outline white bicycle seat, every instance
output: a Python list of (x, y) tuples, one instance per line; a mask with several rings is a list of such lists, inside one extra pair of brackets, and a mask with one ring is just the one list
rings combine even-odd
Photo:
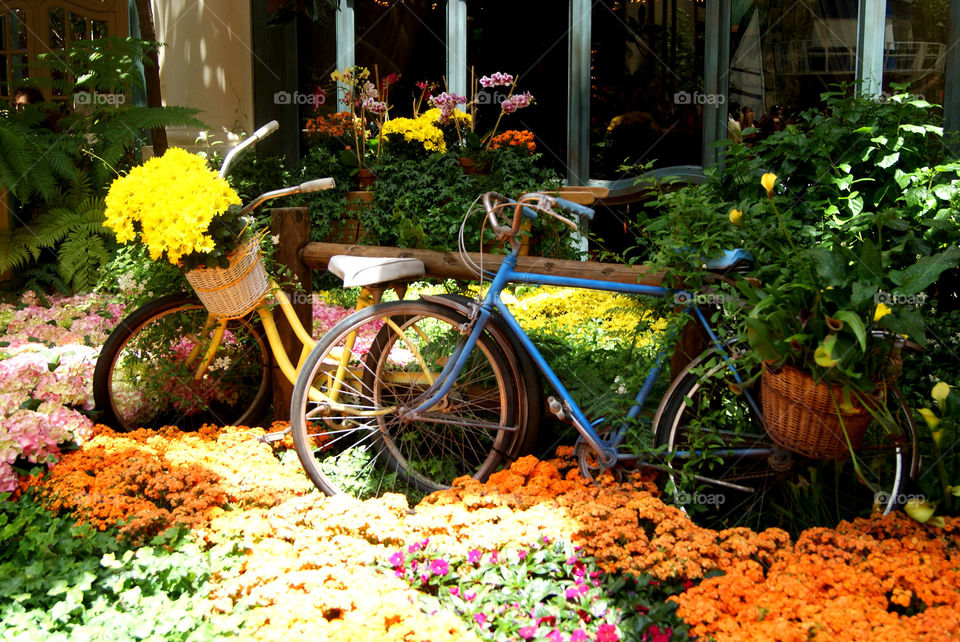
[(413, 258), (371, 257), (361, 257), (345, 255), (336, 255), (331, 257), (328, 263), (328, 270), (342, 279), (345, 287), (365, 286), (423, 277), (425, 273), (424, 265), (421, 260)]

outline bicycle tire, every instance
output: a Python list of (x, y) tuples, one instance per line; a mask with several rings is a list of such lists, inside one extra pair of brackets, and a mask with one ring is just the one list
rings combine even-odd
[[(904, 434), (895, 439), (876, 421), (870, 425), (857, 455), (863, 477), (870, 485), (858, 482), (851, 461), (823, 462), (775, 449), (759, 416), (743, 394), (732, 392), (727, 367), (714, 351), (689, 366), (671, 385), (655, 418), (655, 441), (667, 450), (667, 490), (672, 499), (709, 525), (717, 527), (749, 525), (755, 528), (779, 526), (792, 530), (809, 525), (833, 526), (842, 519), (876, 511), (886, 514), (906, 501), (905, 489), (918, 472), (916, 430), (911, 413), (897, 389), (891, 389), (887, 402), (896, 413)], [(731, 449), (766, 449), (778, 454), (750, 457), (725, 453)], [(691, 460), (671, 459), (670, 454), (699, 449), (702, 456)], [(747, 493), (722, 485), (725, 481), (754, 489)], [(746, 388), (759, 404), (757, 385)], [(714, 482), (690, 479), (695, 474)]]
[[(453, 350), (466, 317), (451, 308), (436, 303), (400, 301), (375, 305), (350, 315), (325, 334), (306, 359), (295, 384), (291, 406), (291, 425), (297, 454), (310, 479), (327, 495), (347, 494), (364, 498), (397, 491), (415, 502), (425, 494), (448, 487), (454, 479), (465, 475), (483, 481), (510, 457), (524, 439), (522, 400), (526, 390), (516, 365), (510, 363), (493, 334), (484, 331), (451, 392), (425, 417), (406, 421), (394, 410), (418, 397), (429, 385), (429, 376), (436, 376)], [(335, 397), (336, 404), (310, 401), (310, 389)], [(356, 333), (358, 343), (350, 346), (350, 336)], [(390, 324), (401, 330), (403, 338)]]
[[(111, 333), (101, 350), (94, 372), (93, 389), (96, 408), (101, 412), (100, 421), (124, 432), (138, 428), (157, 429), (171, 424), (185, 430), (194, 430), (205, 424), (228, 425), (251, 425), (261, 418), (271, 400), (270, 369), (271, 355), (260, 324), (249, 316), (228, 322), (227, 331), (209, 370), (200, 381), (194, 381), (193, 369), (185, 367), (183, 358), (198, 341), (208, 315), (202, 304), (189, 294), (177, 293), (161, 297), (142, 306), (123, 319)], [(199, 349), (201, 358), (205, 349)]]

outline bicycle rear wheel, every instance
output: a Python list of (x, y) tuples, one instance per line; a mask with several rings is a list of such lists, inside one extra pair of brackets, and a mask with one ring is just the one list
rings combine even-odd
[(219, 347), (200, 379), (196, 379), (197, 366), (206, 353), (216, 325), (208, 325), (208, 312), (194, 297), (181, 292), (162, 297), (139, 308), (121, 321), (104, 344), (95, 367), (93, 391), (96, 407), (102, 412), (100, 421), (124, 432), (138, 428), (155, 429), (170, 425), (192, 431), (205, 424), (226, 425), (248, 425), (259, 420), (270, 401), (270, 354), (260, 326), (249, 317), (229, 321)]
[(459, 329), (468, 319), (454, 310), (435, 303), (398, 301), (376, 305), (351, 315), (327, 333), (309, 355), (302, 368), (294, 390), (290, 414), (296, 451), (309, 477), (328, 495), (347, 494), (363, 498), (394, 492), (405, 494), (414, 502), (427, 493), (448, 487), (456, 477), (467, 476), (482, 480), (508, 460), (524, 440), (525, 423), (535, 400), (528, 399), (516, 362), (507, 358), (495, 335), (485, 330), (449, 394), (426, 414), (413, 418), (402, 415), (437, 377), (462, 336)]
[(840, 520), (876, 511), (886, 514), (905, 501), (904, 490), (917, 473), (916, 433), (912, 415), (898, 391), (892, 389), (880, 403), (895, 421), (901, 434), (894, 435), (879, 421), (872, 421), (856, 454), (856, 467), (852, 459), (827, 462), (810, 459), (775, 446), (764, 429), (762, 418), (748, 400), (748, 393), (759, 405), (759, 383), (753, 371), (739, 373), (747, 385), (736, 384), (730, 369), (715, 351), (696, 361), (672, 383), (655, 419), (655, 443), (666, 448), (668, 460), (667, 491), (672, 498), (704, 523), (721, 527), (748, 525), (758, 528), (775, 525), (795, 531), (811, 525), (833, 526)]

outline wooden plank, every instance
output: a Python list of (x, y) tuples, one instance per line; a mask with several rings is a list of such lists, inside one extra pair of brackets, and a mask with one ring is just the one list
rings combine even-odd
[[(477, 280), (476, 274), (460, 260), (458, 253), (416, 249), (312, 242), (302, 248), (300, 255), (304, 263), (312, 269), (325, 269), (330, 257), (341, 254), (368, 257), (406, 257), (417, 258), (423, 261), (427, 277), (463, 280)], [(518, 260), (518, 271), (557, 276), (587, 278), (620, 283), (637, 283), (656, 286), (661, 285), (663, 273), (648, 271), (636, 266), (588, 261), (580, 261), (520, 256)], [(503, 255), (469, 253), (470, 258), (476, 263), (482, 262), (484, 270), (496, 271), (503, 259)]]
[[(309, 241), (310, 221), (308, 208), (275, 208), (271, 210), (271, 232), (285, 241), (276, 246), (274, 260), (289, 269), (293, 278), (302, 286), (303, 292), (285, 288), (300, 322), (308, 334), (312, 334), (312, 270), (299, 259), (300, 249)], [(275, 420), (288, 420), (293, 386), (275, 363), (272, 371), (274, 416)], [(298, 362), (302, 346), (284, 313), (275, 314), (278, 332), (283, 348), (294, 364)]]

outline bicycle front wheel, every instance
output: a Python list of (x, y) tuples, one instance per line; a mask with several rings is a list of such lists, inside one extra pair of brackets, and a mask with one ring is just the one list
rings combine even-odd
[(886, 514), (905, 501), (904, 490), (917, 473), (916, 436), (914, 420), (898, 391), (892, 388), (879, 404), (877, 415), (891, 417), (892, 422), (872, 421), (854, 458), (828, 462), (810, 459), (775, 446), (764, 429), (763, 419), (749, 398), (759, 403), (759, 377), (752, 371), (739, 372), (744, 384), (735, 381), (729, 365), (714, 351), (697, 361), (674, 381), (660, 407), (655, 424), (656, 443), (667, 451), (667, 490), (675, 502), (706, 524), (719, 527), (746, 525), (756, 528), (779, 526), (795, 531), (814, 525), (834, 526), (839, 520), (876, 512)]
[(139, 308), (121, 321), (104, 344), (95, 368), (93, 389), (96, 408), (102, 412), (101, 421), (124, 432), (138, 428), (155, 429), (166, 426), (176, 426), (184, 430), (194, 430), (205, 424), (224, 425), (248, 425), (260, 419), (270, 401), (270, 354), (260, 326), (249, 317), (229, 321), (207, 368), (200, 367), (217, 330), (204, 307), (192, 296), (182, 293), (164, 296)]
[(362, 498), (398, 491), (414, 502), (427, 493), (448, 487), (454, 479), (466, 475), (482, 481), (498, 468), (524, 441), (525, 424), (536, 400), (529, 400), (516, 361), (508, 358), (492, 330), (484, 331), (449, 393), (436, 406), (416, 418), (404, 414), (435, 381), (461, 338), (460, 328), (468, 319), (454, 310), (435, 303), (401, 301), (376, 305), (351, 315), (327, 333), (309, 355), (297, 379), (291, 406), (291, 423), (297, 453), (309, 477), (327, 494), (348, 494)]

